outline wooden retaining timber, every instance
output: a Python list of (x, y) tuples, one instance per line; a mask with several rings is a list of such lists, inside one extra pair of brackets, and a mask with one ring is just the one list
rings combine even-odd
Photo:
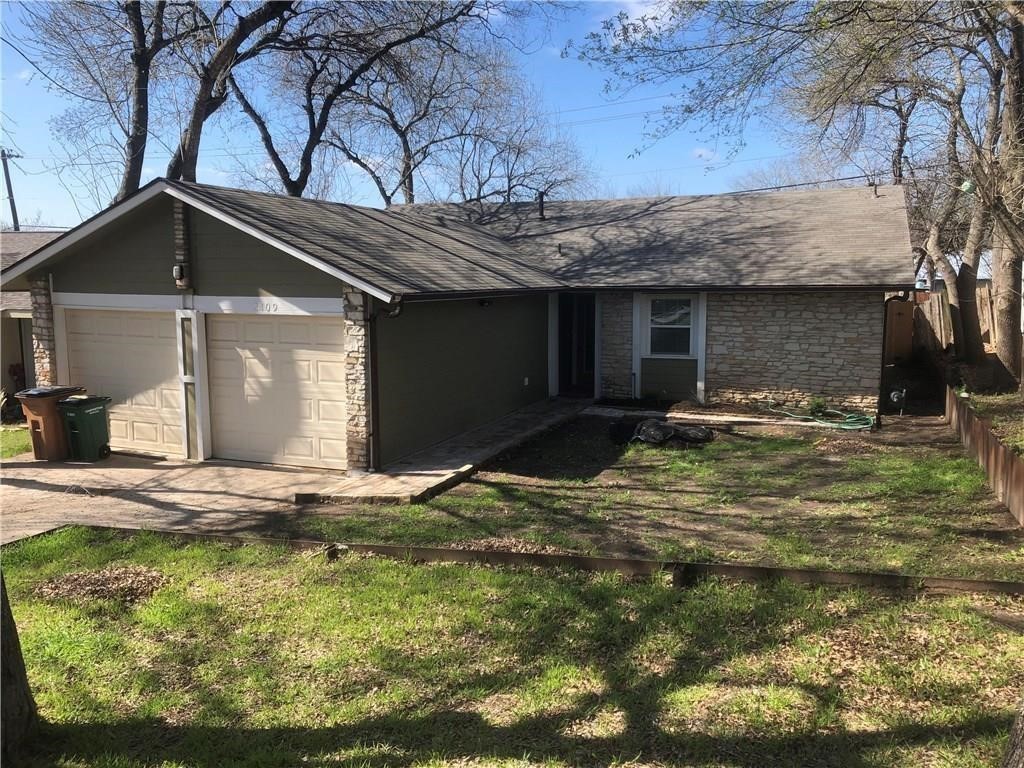
[(991, 429), (989, 420), (978, 417), (965, 399), (958, 396), (952, 388), (946, 387), (945, 418), (969, 453), (985, 471), (990, 486), (1000, 500), (1007, 506), (1019, 525), (1024, 526), (1024, 458), (1016, 454), (1000, 441)]
[[(1024, 596), (1024, 582), (944, 577), (928, 577), (887, 573), (818, 570), (726, 563), (700, 563), (575, 555), (379, 544), (338, 543), (316, 540), (242, 536), (188, 532), (160, 531), (169, 535), (195, 541), (212, 541), (236, 545), (257, 544), (286, 547), (303, 551), (322, 552), (330, 560), (347, 553), (367, 554), (414, 562), (446, 562), (466, 564), (575, 570), (591, 572), (613, 572), (632, 577), (651, 577), (661, 574), (671, 574), (673, 587), (684, 588), (710, 577), (721, 577), (756, 583), (783, 580), (810, 585), (875, 588), (916, 593), (986, 593)], [(140, 529), (92, 526), (97, 529), (136, 532)]]

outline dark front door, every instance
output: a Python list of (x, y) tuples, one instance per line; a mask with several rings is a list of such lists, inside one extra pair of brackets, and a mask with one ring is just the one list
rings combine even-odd
[(593, 397), (595, 389), (595, 295), (587, 293), (564, 293), (559, 296), (559, 390), (561, 395)]

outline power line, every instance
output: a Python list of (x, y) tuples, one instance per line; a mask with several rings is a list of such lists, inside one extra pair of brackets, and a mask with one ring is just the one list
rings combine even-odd
[(555, 110), (545, 113), (545, 115), (557, 115), (613, 107), (662, 99), (671, 98), (677, 94), (670, 94), (656, 96), (642, 97), (633, 99), (612, 101), (601, 104), (591, 105), (559, 110)]
[[(696, 170), (709, 168), (714, 163), (706, 162), (704, 163), (664, 168), (657, 168), (648, 170), (623, 172), (608, 174), (604, 174), (605, 177), (612, 178), (627, 176), (636, 176), (667, 172), (686, 170)], [(789, 157), (789, 154), (778, 154), (780, 155), (764, 156), (750, 158), (746, 158), (728, 161), (728, 165)]]

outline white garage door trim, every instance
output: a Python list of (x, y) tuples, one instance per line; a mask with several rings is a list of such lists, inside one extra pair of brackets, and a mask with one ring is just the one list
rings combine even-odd
[(346, 437), (345, 324), (340, 316), (283, 316), (221, 313), (207, 317), (207, 351), (211, 430), (214, 455), (220, 458), (296, 466), (345, 469), (347, 465)]
[[(179, 374), (157, 383), (155, 406), (115, 403), (110, 404), (111, 424), (111, 446), (116, 449), (179, 457), (187, 455), (187, 427)], [(92, 394), (114, 394), (109, 384), (97, 386), (86, 376), (76, 375), (72, 368), (73, 358), (79, 348), (73, 334), (69, 334), (69, 326), (74, 326), (74, 313), (80, 313), (84, 324), (91, 314), (97, 317), (107, 315), (119, 319), (144, 313), (136, 311), (91, 309), (75, 309), (61, 307), (55, 309), (55, 339), (58, 343), (58, 381), (87, 386)], [(161, 336), (158, 328), (154, 328), (152, 340), (141, 347), (147, 349), (155, 349), (165, 340), (164, 351), (177, 374), (180, 370), (177, 360), (180, 356), (180, 328), (171, 336)], [(142, 439), (135, 434), (136, 427), (142, 424), (154, 426), (156, 431), (153, 439)], [(174, 391), (178, 399), (177, 405), (165, 404), (163, 399), (169, 387), (163, 387), (174, 378)], [(146, 314), (166, 315), (172, 325), (178, 325), (175, 312), (152, 310)], [(167, 440), (169, 429), (178, 434), (179, 443)], [(134, 356), (122, 354), (112, 359), (132, 360)], [(81, 344), (89, 344), (84, 335)], [(141, 413), (132, 413), (133, 408), (139, 409)], [(135, 420), (141, 415), (150, 418)]]

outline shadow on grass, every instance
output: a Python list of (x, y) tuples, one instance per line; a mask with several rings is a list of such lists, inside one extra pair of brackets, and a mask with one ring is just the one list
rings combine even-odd
[[(176, 721), (127, 713), (95, 717), (105, 707), (77, 685), (76, 722), (45, 724), (32, 765), (52, 765), (63, 760), (122, 768), (170, 763), (197, 767), (328, 765), (388, 766), (528, 760), (583, 765), (633, 763), (762, 766), (844, 766), (860, 768), (878, 764), (880, 751), (955, 748), (970, 741), (1003, 735), (1012, 720), (976, 706), (946, 725), (916, 722), (892, 713), (878, 730), (847, 732), (834, 713), (846, 694), (841, 674), (823, 685), (783, 678), (778, 683), (808, 704), (794, 727), (777, 727), (770, 722), (718, 720), (714, 713), (696, 725), (676, 723), (668, 702), (672, 692), (710, 685), (750, 686), (750, 678), (733, 678), (730, 663), (795, 646), (799, 639), (834, 627), (879, 619), (899, 600), (864, 596), (851, 598), (842, 617), (822, 609), (835, 594), (786, 584), (747, 588), (713, 581), (689, 591), (567, 574), (385, 564), (378, 561), (344, 561), (303, 583), (305, 589), (331, 584), (338, 606), (353, 602), (362, 621), (384, 621), (404, 610), (450, 614), (455, 618), (446, 642), (418, 633), (370, 645), (364, 657), (325, 678), (284, 652), (289, 632), (267, 626), (253, 671), (267, 671), (266, 686), (310, 686), (309, 700), (323, 706), (304, 722), (288, 722), (290, 707), (265, 709), (232, 689), (248, 671), (236, 666), (238, 621), (186, 594), (166, 603), (176, 623), (155, 627), (159, 651), (149, 672), (137, 671), (133, 690), (183, 692), (195, 697), (192, 710)], [(544, 707), (495, 718), (486, 705), (489, 695), (523, 691), (563, 666), (593, 671), (594, 686), (558, 680)], [(608, 707), (622, 714), (620, 726), (603, 733), (577, 726)], [(369, 702), (367, 693), (398, 685), (416, 691), (408, 700)], [(494, 595), (474, 617), (466, 600), (483, 587)], [(943, 700), (973, 701), (971, 689), (940, 690)], [(332, 646), (330, 631), (303, 639), (313, 649)], [(202, 578), (221, 580), (218, 564)], [(201, 663), (206, 671), (200, 678), (188, 673)], [(483, 659), (500, 658), (498, 663), (476, 663), (479, 648)], [(351, 677), (365, 666), (372, 670), (366, 678)], [(255, 628), (261, 621), (255, 614), (243, 620)], [(754, 683), (773, 685), (771, 672)], [(123, 617), (125, 632), (134, 630), (129, 616)], [(172, 566), (178, 555), (170, 549), (166, 556)], [(359, 591), (372, 581), (378, 592)], [(431, 598), (410, 603), (410, 595)]]
[[(662, 736), (656, 749), (637, 754), (635, 741), (628, 737), (576, 737), (563, 735), (567, 717), (529, 717), (505, 727), (491, 725), (478, 714), (450, 710), (422, 715), (387, 715), (344, 726), (320, 728), (274, 727), (264, 729), (206, 726), (172, 726), (155, 719), (96, 725), (45, 726), (39, 738), (51, 744), (68, 744), (76, 758), (91, 764), (129, 765), (136, 761), (149, 765), (169, 763), (205, 768), (220, 768), (231, 765), (400, 767), (449, 760), (461, 765), (474, 761), (520, 760), (527, 756), (533, 762), (556, 761), (605, 765), (639, 758), (655, 762), (666, 759), (690, 759), (745, 768), (772, 766), (842, 766), (846, 768), (865, 768), (879, 764), (868, 757), (873, 751), (894, 746), (952, 745), (968, 740), (1007, 732), (1013, 717), (978, 717), (948, 726), (909, 724), (872, 732), (793, 733), (782, 735), (711, 735), (698, 733)], [(349, 759), (337, 755), (346, 752), (356, 753)]]

